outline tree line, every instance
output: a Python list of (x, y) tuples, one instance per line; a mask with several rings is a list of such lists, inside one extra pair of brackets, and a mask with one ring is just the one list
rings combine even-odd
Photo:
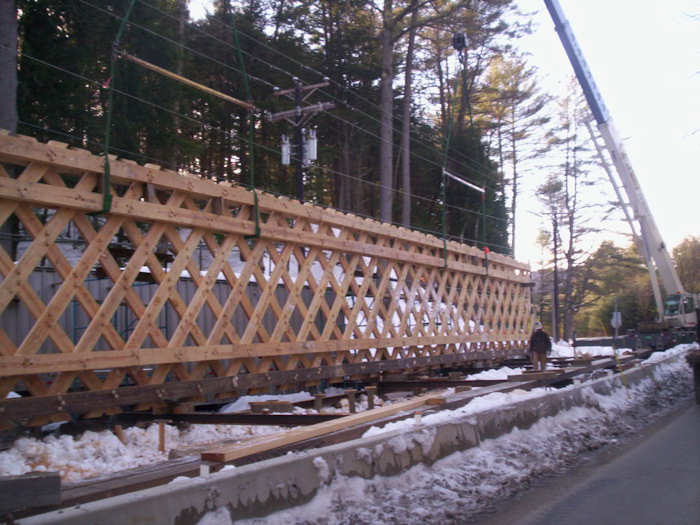
[[(513, 44), (530, 30), (529, 16), (518, 12), (515, 0), (327, 0), (288, 2), (284, 0), (215, 1), (204, 18), (191, 18), (188, 0), (136, 0), (118, 49), (113, 49), (114, 38), (133, 0), (18, 0), (1, 4), (0, 13), (0, 127), (46, 140), (61, 140), (102, 154), (106, 137), (105, 116), (111, 108), (110, 149), (119, 156), (285, 195), (295, 195), (294, 170), (281, 162), (280, 136), (294, 132), (288, 121), (272, 121), (264, 115), (293, 109), (295, 102), (277, 94), (299, 82), (304, 85), (325, 84), (303, 103), (332, 102), (335, 108), (316, 114), (309, 124), (318, 130), (318, 160), (304, 171), (304, 196), (307, 201), (436, 233), (460, 240), (505, 253), (514, 252), (518, 230), (515, 220), (523, 177), (536, 177), (542, 212), (542, 292), (535, 295), (542, 320), (563, 337), (604, 331), (613, 295), (629, 303), (625, 324), (653, 316), (646, 270), (635, 252), (605, 243), (591, 253), (584, 249), (586, 238), (605, 227), (605, 218), (618, 212), (621, 204), (586, 198), (587, 189), (600, 184), (597, 155), (585, 126), (589, 114), (576, 84), (558, 101), (540, 91), (535, 70)], [(128, 53), (236, 98), (253, 103), (260, 111), (251, 112), (117, 58), (113, 76), (111, 66), (115, 51)], [(687, 280), (698, 267), (687, 254), (697, 252), (698, 238), (690, 238), (674, 255)], [(442, 175), (444, 169), (486, 190), (485, 196)], [(457, 51), (452, 40), (459, 33), (465, 34), (464, 49)], [(110, 87), (114, 104), (107, 105)]]
[[(113, 88), (112, 125), (109, 130), (110, 144), (116, 155), (241, 184), (287, 195), (294, 195), (293, 169), (280, 163), (280, 136), (294, 130), (287, 122), (270, 122), (262, 112), (249, 112), (118, 58), (113, 76), (109, 75), (113, 52), (125, 52), (234, 97), (249, 100), (260, 110), (273, 113), (293, 108), (295, 103), (274, 93), (292, 87), (296, 78), (306, 85), (327, 81), (306, 103), (333, 102), (334, 109), (317, 114), (309, 125), (316, 127), (319, 140), (318, 162), (305, 170), (304, 187), (307, 201), (438, 233), (444, 219), (446, 235), (510, 254), (514, 244), (518, 178), (518, 151), (544, 104), (533, 80), (534, 72), (513, 49), (512, 41), (529, 30), (528, 17), (517, 12), (514, 0), (371, 0), (286, 2), (282, 0), (215, 1), (205, 18), (191, 19), (187, 0), (136, 0), (118, 50), (111, 47), (132, 0), (15, 0), (16, 12), (5, 5), (0, 24), (5, 36), (16, 32), (16, 131), (43, 139), (63, 140), (101, 153), (106, 136), (107, 88)], [(443, 168), (487, 190), (484, 197), (451, 179), (442, 193)], [(451, 42), (457, 32), (467, 35), (461, 61)], [(11, 36), (0, 50), (3, 59), (11, 60)]]

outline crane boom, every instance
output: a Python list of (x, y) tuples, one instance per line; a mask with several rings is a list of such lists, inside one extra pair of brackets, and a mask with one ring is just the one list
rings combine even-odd
[[(638, 224), (642, 250), (653, 284), (656, 279), (656, 268), (667, 295), (674, 294), (685, 294), (684, 290), (665, 244), (655, 222), (623, 145), (615, 129), (609, 112), (604, 102), (577, 42), (572, 29), (560, 5), (558, 0), (543, 0), (554, 22), (557, 32), (569, 59), (611, 158), (633, 211), (634, 217)], [(663, 303), (658, 286), (654, 286), (655, 298), (659, 315), (663, 312)]]

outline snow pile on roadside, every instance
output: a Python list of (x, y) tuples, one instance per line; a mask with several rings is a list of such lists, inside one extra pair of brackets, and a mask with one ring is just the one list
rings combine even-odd
[[(400, 475), (389, 477), (377, 476), (371, 479), (337, 477), (329, 484), (321, 488), (309, 503), (259, 519), (239, 520), (234, 523), (247, 525), (338, 524), (366, 525), (377, 523), (408, 524), (429, 524), (463, 523), (523, 489), (536, 478), (544, 475), (564, 472), (581, 460), (581, 455), (632, 436), (640, 429), (692, 396), (691, 372), (682, 354), (698, 345), (682, 345), (663, 353), (655, 354), (650, 362), (669, 360), (657, 366), (653, 377), (626, 388), (618, 388), (609, 395), (596, 394), (591, 387), (585, 390), (590, 404), (585, 407), (575, 407), (551, 417), (544, 418), (526, 430), (516, 429), (504, 436), (483, 441), (480, 446), (448, 456), (431, 465), (416, 465)], [(218, 510), (218, 523), (222, 525), (233, 523), (229, 513)], [(496, 399), (485, 396), (481, 410), (489, 409), (496, 403)], [(503, 398), (501, 403), (524, 399), (524, 394), (516, 393), (510, 400)], [(212, 523), (206, 515), (199, 525)], [(431, 416), (423, 416), (424, 423)]]
[(492, 369), (474, 374), (468, 375), (464, 378), (467, 380), (503, 380), (507, 379), (509, 375), (521, 375), (525, 370), (525, 368), (512, 368), (505, 366), (498, 369)]
[[(559, 342), (553, 342), (552, 351), (549, 355), (549, 357), (560, 357), (564, 358), (569, 357), (577, 357), (585, 355), (600, 357), (616, 355), (613, 348), (608, 346), (596, 346), (574, 347), (564, 340), (560, 340)], [(618, 356), (632, 350), (627, 348), (617, 348)]]
[(250, 410), (250, 401), (258, 402), (274, 400), (281, 401), (287, 401), (293, 403), (314, 400), (313, 396), (309, 393), (305, 391), (301, 391), (301, 392), (290, 394), (243, 396), (239, 398), (235, 401), (224, 406), (218, 411), (221, 413), (235, 413)]

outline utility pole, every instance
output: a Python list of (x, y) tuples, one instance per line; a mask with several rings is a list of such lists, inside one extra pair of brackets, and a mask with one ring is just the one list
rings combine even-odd
[(294, 153), (296, 192), (297, 197), (302, 203), (304, 200), (304, 182), (303, 178), (304, 156), (304, 148), (303, 127), (314, 115), (320, 112), (335, 108), (335, 104), (326, 102), (308, 106), (301, 106), (317, 89), (330, 85), (328, 81), (304, 86), (298, 78), (294, 77), (294, 88), (283, 90), (275, 89), (274, 96), (286, 96), (294, 100), (295, 109), (274, 113), (267, 113), (266, 117), (268, 121), (272, 122), (285, 119), (295, 128), (294, 139)]

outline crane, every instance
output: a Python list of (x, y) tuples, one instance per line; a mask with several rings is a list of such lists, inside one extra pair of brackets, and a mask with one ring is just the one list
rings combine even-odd
[[(691, 294), (685, 291), (643, 193), (623, 144), (616, 130), (611, 117), (578, 44), (570, 24), (565, 15), (558, 0), (544, 0), (546, 6), (583, 92), (596, 124), (616, 171), (632, 211), (631, 215), (622, 198), (622, 192), (612, 172), (607, 166), (602, 151), (589, 127), (599, 156), (614, 187), (632, 230), (632, 234), (638, 247), (644, 258), (650, 277), (658, 314), (657, 328), (689, 329), (698, 325), (698, 314), (696, 308), (700, 306), (700, 294)], [(659, 278), (666, 294), (664, 302), (659, 285)]]

